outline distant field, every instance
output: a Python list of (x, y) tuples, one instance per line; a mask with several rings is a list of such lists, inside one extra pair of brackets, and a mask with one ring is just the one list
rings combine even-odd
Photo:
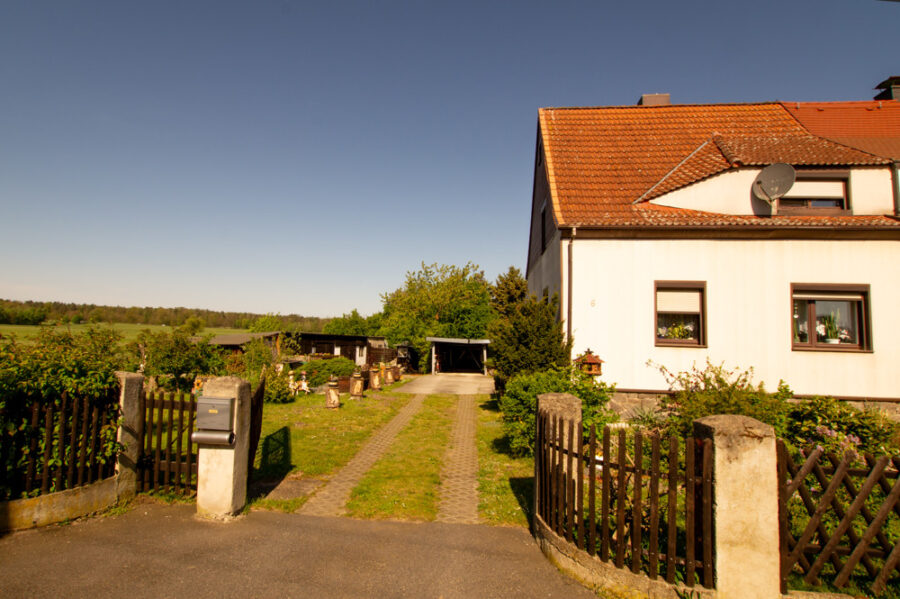
[[(99, 323), (92, 326), (111, 327), (117, 329), (124, 335), (124, 341), (130, 341), (136, 338), (140, 331), (148, 329), (154, 332), (169, 330), (173, 328), (162, 325), (153, 325), (122, 323)], [(0, 324), (0, 334), (4, 337), (14, 336), (20, 340), (29, 339), (37, 335), (41, 326)], [(223, 328), (205, 328), (200, 334), (218, 334), (247, 332), (243, 329)], [(66, 328), (75, 333), (82, 331), (93, 325), (83, 324), (57, 325), (61, 328)]]

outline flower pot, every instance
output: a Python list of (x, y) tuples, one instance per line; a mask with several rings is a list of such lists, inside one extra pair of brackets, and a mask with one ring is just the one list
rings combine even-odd
[(826, 338), (824, 343), (831, 344), (838, 344), (840, 343), (840, 339), (836, 338)]

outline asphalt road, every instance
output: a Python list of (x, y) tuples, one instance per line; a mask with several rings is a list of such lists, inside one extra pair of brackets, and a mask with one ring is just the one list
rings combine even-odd
[(227, 524), (196, 520), (193, 505), (162, 505), (142, 498), (126, 514), (88, 519), (72, 524), (10, 534), (0, 538), (0, 597), (126, 597), (130, 599), (170, 597), (413, 597), (417, 598), (528, 597), (592, 598), (597, 596), (562, 574), (543, 556), (525, 529), (475, 525), (368, 521), (255, 511)]

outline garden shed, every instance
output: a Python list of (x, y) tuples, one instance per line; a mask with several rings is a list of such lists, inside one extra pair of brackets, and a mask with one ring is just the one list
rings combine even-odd
[(482, 372), (487, 375), (486, 359), (487, 355), (487, 347), (491, 341), (486, 339), (473, 339), (426, 337), (426, 341), (431, 343), (431, 369), (433, 373), (444, 372)]

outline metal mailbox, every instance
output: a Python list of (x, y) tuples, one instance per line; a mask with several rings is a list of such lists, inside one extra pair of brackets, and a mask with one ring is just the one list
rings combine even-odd
[(191, 440), (199, 444), (216, 445), (233, 445), (235, 436), (232, 429), (233, 423), (235, 398), (200, 396), (197, 401), (197, 411), (196, 420), (198, 430), (192, 434)]
[(197, 409), (197, 428), (204, 430), (232, 430), (233, 417), (234, 413), (234, 398), (223, 398), (202, 396), (198, 398)]

